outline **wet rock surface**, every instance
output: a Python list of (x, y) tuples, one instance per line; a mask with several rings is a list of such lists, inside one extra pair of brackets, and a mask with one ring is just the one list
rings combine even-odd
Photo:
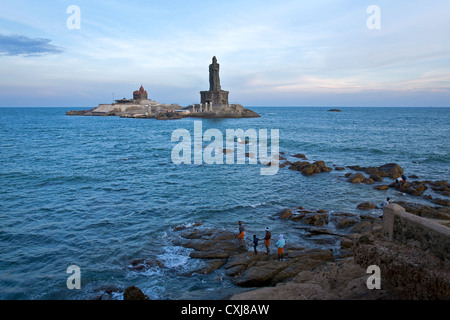
[(265, 250), (256, 254), (246, 246), (242, 247), (237, 240), (237, 234), (226, 230), (197, 228), (193, 227), (179, 232), (180, 241), (180, 245), (194, 250), (190, 253), (190, 258), (202, 259), (206, 262), (205, 267), (194, 272), (204, 274), (208, 274), (218, 269), (223, 268), (226, 274), (235, 285), (242, 287), (257, 287), (269, 285), (272, 286), (278, 283), (286, 281), (292, 278), (299, 272), (316, 266), (326, 261), (331, 261), (335, 259), (331, 250), (308, 249), (300, 248), (288, 244), (285, 248), (284, 260), (278, 262), (278, 256), (276, 252), (266, 254)]

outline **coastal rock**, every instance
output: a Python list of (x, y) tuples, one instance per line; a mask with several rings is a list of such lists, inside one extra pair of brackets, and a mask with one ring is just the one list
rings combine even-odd
[(364, 202), (357, 205), (357, 207), (358, 209), (363, 210), (378, 209), (378, 206), (375, 204), (371, 202)]
[(293, 163), (292, 163), (289, 168), (291, 170), (300, 171), (302, 174), (307, 176), (312, 175), (319, 173), (326, 172), (330, 172), (332, 169), (326, 166), (324, 161), (317, 161), (311, 164), (310, 162), (306, 161), (297, 161)]
[(354, 262), (352, 256), (339, 261), (329, 261), (318, 266), (313, 269), (314, 271), (307, 269), (298, 273), (291, 281), (284, 283), (280, 283), (274, 287), (266, 287), (234, 295), (230, 300), (338, 300), (365, 300), (394, 299), (398, 297), (395, 288), (390, 287), (388, 284), (384, 284), (381, 290), (367, 290), (367, 275), (366, 270)]
[(383, 180), (378, 174), (373, 174), (368, 177), (374, 181), (379, 182), (381, 182)]
[(400, 299), (417, 300), (450, 300), (450, 265), (435, 256), (425, 252), (414, 246), (405, 245), (375, 237), (367, 239), (362, 238), (354, 242), (352, 249), (353, 250), (355, 262), (364, 268), (366, 268), (371, 265), (377, 265), (382, 271), (383, 283), (388, 283), (397, 288)]
[[(416, 196), (421, 196), (424, 192), (424, 191), (428, 189), (425, 182), (415, 181), (411, 181), (413, 182), (407, 182), (402, 185), (398, 190), (401, 192), (407, 193)], [(397, 187), (395, 182), (393, 182), (393, 183), (388, 186), (392, 188), (393, 188)]]
[(134, 286), (131, 286), (126, 289), (123, 295), (123, 299), (126, 300), (150, 300), (148, 296), (143, 293), (140, 289)]
[(363, 182), (364, 184), (368, 184), (369, 185), (374, 184), (374, 180), (370, 178), (366, 178)]
[(130, 270), (137, 271), (145, 271), (152, 268), (160, 268), (164, 266), (164, 263), (160, 261), (156, 260), (153, 259), (149, 260), (142, 258), (135, 258), (130, 261)]
[(285, 249), (285, 260), (281, 261), (277, 261), (277, 254), (255, 253), (239, 246), (235, 234), (225, 230), (197, 228), (193, 227), (175, 232), (183, 239), (180, 244), (185, 247), (193, 249), (189, 256), (194, 259), (201, 259), (205, 262), (202, 267), (190, 273), (209, 274), (220, 268), (224, 269), (226, 274), (233, 283), (239, 286), (246, 287), (272, 285), (289, 280), (296, 276), (299, 272), (313, 268), (321, 264), (334, 259), (332, 250), (305, 250), (304, 248), (288, 245)]
[(437, 198), (433, 200), (432, 199), (432, 203), (437, 204), (443, 206), (450, 207), (450, 201), (449, 199), (445, 199)]
[(394, 202), (404, 208), (407, 212), (423, 217), (441, 220), (450, 220), (450, 208), (444, 207), (433, 207), (421, 204), (401, 201), (396, 201)]
[(323, 226), (327, 224), (328, 224), (329, 220), (328, 214), (325, 213), (321, 214), (318, 213), (314, 214), (310, 214), (303, 218), (302, 217), (302, 222), (309, 225), (318, 226)]
[(290, 161), (286, 161), (284, 162), (280, 164), (279, 163), (279, 168), (283, 168), (287, 166), (292, 164)]
[(402, 167), (395, 163), (390, 163), (377, 167), (362, 167), (358, 165), (353, 166), (349, 166), (347, 167), (355, 171), (362, 171), (370, 175), (373, 180), (376, 181), (384, 177), (388, 177), (394, 179), (398, 178), (398, 177), (402, 176), (404, 171)]
[(388, 163), (377, 168), (378, 172), (377, 174), (381, 177), (389, 177), (393, 179), (397, 179), (397, 178), (402, 176), (404, 172), (403, 168), (397, 164), (395, 163)]
[(278, 261), (275, 264), (273, 260), (268, 263), (264, 263), (247, 268), (243, 273), (238, 276), (233, 278), (232, 281), (235, 285), (243, 287), (250, 287), (261, 286), (269, 284), (274, 277), (276, 275), (282, 270), (286, 268), (290, 264), (286, 261)]
[(183, 117), (181, 114), (173, 112), (161, 112), (156, 115), (156, 119), (159, 120), (173, 120), (182, 119)]
[(307, 160), (306, 156), (304, 154), (298, 153), (298, 154), (291, 156), (293, 157), (302, 159)]
[(353, 183), (353, 184), (360, 183), (366, 180), (366, 177), (361, 173), (356, 173), (354, 174), (350, 174), (352, 175), (348, 176), (347, 181)]
[(328, 112), (342, 112), (342, 110), (334, 108), (335, 109), (329, 109)]
[[(246, 269), (233, 278), (232, 282), (236, 285), (243, 287), (255, 287), (269, 285), (275, 285), (279, 283), (291, 280), (293, 278), (299, 273), (306, 270), (310, 270), (326, 262), (334, 260), (333, 252), (329, 250), (320, 250), (316, 249), (310, 250), (291, 250), (287, 249), (285, 254), (288, 258), (282, 261), (277, 261), (275, 255), (254, 260), (246, 259), (251, 262), (247, 264)], [(233, 264), (233, 268), (237, 267)]]
[(374, 189), (381, 190), (388, 190), (389, 188), (389, 186), (387, 185), (378, 185), (380, 186), (375, 186)]
[(359, 222), (360, 220), (358, 217), (352, 214), (348, 213), (336, 213), (332, 215), (330, 220), (333, 221), (337, 229), (344, 229), (352, 226)]
[(450, 197), (450, 189), (448, 185), (448, 181), (444, 180), (439, 180), (441, 181), (434, 181), (436, 182), (431, 181), (427, 182), (430, 186), (433, 191), (447, 197)]
[(292, 210), (288, 208), (279, 213), (279, 217), (282, 219), (290, 219), (293, 215)]

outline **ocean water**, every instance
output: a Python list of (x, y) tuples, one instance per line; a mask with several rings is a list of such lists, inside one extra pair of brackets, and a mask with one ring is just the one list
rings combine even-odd
[[(171, 150), (177, 143), (170, 140), (175, 129), (186, 129), (193, 133), (195, 119), (164, 121), (110, 117), (88, 117), (66, 116), (67, 108), (0, 108), (0, 299), (89, 299), (106, 286), (119, 288), (112, 298), (121, 299), (121, 289), (135, 284), (153, 299), (219, 299), (238, 291), (220, 270), (207, 276), (190, 273), (202, 266), (203, 261), (189, 258), (189, 250), (176, 245), (172, 229), (176, 226), (202, 222), (203, 226), (237, 231), (237, 220), (243, 220), (248, 233), (263, 236), (265, 227), (270, 225), (273, 235), (284, 234), (288, 242), (305, 247), (320, 247), (338, 250), (338, 243), (317, 244), (292, 223), (272, 218), (276, 213), (285, 208), (323, 209), (333, 212), (362, 213), (355, 207), (362, 201), (380, 203), (389, 195), (392, 199), (428, 203), (425, 199), (397, 193), (393, 190), (379, 191), (368, 185), (353, 185), (342, 178), (350, 169), (307, 177), (283, 167), (275, 176), (260, 175), (261, 164), (229, 165), (175, 165), (171, 159)], [(263, 117), (251, 119), (202, 119), (203, 130), (218, 129), (225, 135), (226, 129), (280, 129), (280, 150), (292, 161), (291, 154), (304, 153), (310, 161), (323, 160), (329, 167), (354, 165), (375, 166), (395, 162), (403, 167), (407, 176), (415, 174), (422, 180), (449, 180), (450, 156), (450, 108), (341, 108), (342, 112), (327, 112), (328, 108), (253, 107)], [(81, 267), (81, 290), (69, 290), (66, 285), (70, 264)], [(135, 258), (142, 258), (160, 263), (144, 272), (130, 270), (130, 261)], [(363, 213), (378, 216), (379, 209)]]

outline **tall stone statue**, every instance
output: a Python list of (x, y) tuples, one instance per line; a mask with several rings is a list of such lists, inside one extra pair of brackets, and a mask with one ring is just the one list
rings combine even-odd
[(201, 105), (208, 105), (211, 112), (213, 109), (217, 110), (217, 108), (221, 108), (223, 106), (228, 106), (228, 96), (229, 92), (221, 89), (220, 81), (219, 72), (220, 67), (215, 56), (212, 59), (212, 63), (209, 67), (209, 78), (210, 86), (209, 91), (200, 91), (201, 99)]
[(212, 64), (209, 67), (209, 75), (210, 87), (210, 91), (219, 91), (221, 90), (219, 72), (220, 66), (217, 62), (217, 60), (215, 56), (214, 56), (212, 60)]

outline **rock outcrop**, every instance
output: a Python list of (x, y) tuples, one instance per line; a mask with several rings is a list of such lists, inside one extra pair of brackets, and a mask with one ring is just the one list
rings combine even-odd
[(237, 240), (236, 234), (225, 230), (213, 229), (205, 229), (192, 227), (179, 232), (179, 244), (187, 248), (194, 249), (190, 254), (191, 258), (204, 260), (205, 266), (198, 270), (193, 271), (196, 273), (205, 274), (210, 273), (220, 268), (224, 269), (226, 274), (235, 285), (242, 287), (254, 287), (272, 285), (290, 280), (297, 275), (300, 271), (308, 270), (325, 262), (335, 260), (332, 251), (315, 249), (306, 250), (303, 248), (298, 248), (292, 245), (287, 245), (285, 249), (285, 260), (279, 261), (276, 253), (270, 254), (263, 252), (256, 254), (245, 247), (241, 247)]
[(450, 208), (445, 207), (433, 206), (429, 206), (421, 204), (402, 201), (396, 201), (392, 203), (396, 203), (402, 207), (408, 212), (416, 215), (422, 217), (441, 220), (448, 220), (450, 223)]
[(377, 176), (380, 178), (388, 177), (392, 179), (396, 179), (399, 177), (401, 177), (404, 171), (402, 167), (395, 163), (389, 163), (378, 167), (360, 167), (359, 165), (353, 166), (348, 166), (348, 169), (349, 168), (356, 171), (362, 171), (370, 175), (371, 176)]
[(123, 295), (123, 300), (149, 300), (149, 297), (143, 293), (140, 289), (134, 286), (131, 286), (126, 289)]
[(324, 172), (329, 172), (333, 170), (331, 168), (326, 166), (324, 161), (317, 161), (313, 163), (311, 163), (307, 161), (297, 161), (295, 162), (290, 164), (289, 168), (290, 170), (299, 171), (304, 175), (308, 176)]
[(427, 253), (416, 247), (385, 240), (379, 237), (372, 236), (363, 238), (355, 242), (353, 249), (355, 262), (365, 268), (371, 265), (377, 265), (381, 271), (381, 281), (396, 287), (399, 294), (399, 299), (416, 300), (450, 300), (450, 265), (433, 255)]
[(233, 295), (230, 300), (365, 300), (394, 299), (398, 298), (395, 288), (386, 285), (380, 290), (368, 290), (366, 283), (368, 276), (365, 269), (356, 264), (353, 260), (353, 257), (349, 257), (342, 260), (336, 261), (331, 261), (300, 270), (291, 281), (277, 284), (275, 287), (268, 287)]
[(361, 210), (365, 210), (378, 209), (379, 207), (375, 204), (371, 202), (365, 201), (367, 202), (363, 202), (357, 205), (357, 208)]

